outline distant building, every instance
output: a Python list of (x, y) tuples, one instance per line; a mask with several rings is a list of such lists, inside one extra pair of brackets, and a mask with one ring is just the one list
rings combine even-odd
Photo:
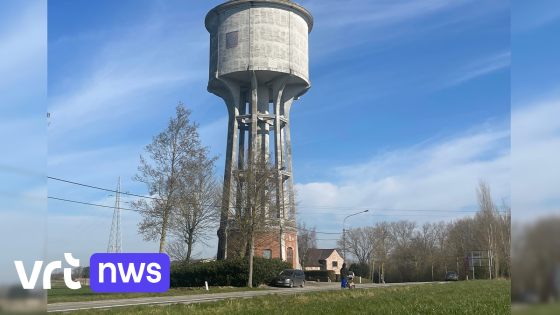
[(335, 249), (309, 249), (310, 262), (305, 268), (305, 270), (334, 270), (336, 274), (340, 274), (340, 270), (344, 261), (344, 260)]

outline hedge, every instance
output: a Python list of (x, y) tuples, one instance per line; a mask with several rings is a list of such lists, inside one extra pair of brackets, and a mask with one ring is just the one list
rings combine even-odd
[[(248, 257), (243, 258), (235, 258), (205, 263), (185, 264), (171, 267), (170, 274), (170, 287), (197, 287), (204, 286), (206, 280), (209, 286), (231, 286), (242, 287), (247, 286), (248, 276)], [(257, 286), (261, 284), (269, 284), (283, 269), (293, 269), (292, 265), (279, 259), (268, 259), (253, 257), (253, 286)]]
[(327, 279), (327, 278), (334, 282), (336, 279), (336, 275), (334, 270), (310, 270), (304, 272), (307, 280), (314, 280), (322, 278)]
[(355, 276), (368, 277), (370, 276), (370, 266), (366, 263), (360, 263), (358, 264), (354, 263), (350, 265), (349, 271), (354, 271)]

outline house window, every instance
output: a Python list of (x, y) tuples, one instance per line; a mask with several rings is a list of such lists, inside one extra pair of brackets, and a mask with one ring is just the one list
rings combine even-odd
[(293, 262), (293, 250), (290, 246), (288, 249), (287, 247), (287, 253), (286, 257), (287, 256), (286, 260), (289, 262)]
[(267, 249), (265, 250), (263, 250), (263, 258), (267, 259), (271, 259), (271, 250)]
[(338, 262), (336, 261), (332, 261), (332, 267), (338, 267)]

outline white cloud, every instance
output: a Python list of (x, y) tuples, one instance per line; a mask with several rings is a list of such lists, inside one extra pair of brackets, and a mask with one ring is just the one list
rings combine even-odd
[[(309, 1), (303, 5), (313, 13), (325, 14), (329, 13), (333, 15), (329, 22), (322, 25), (329, 27), (338, 27), (356, 24), (369, 23), (374, 23), (377, 25), (388, 25), (407, 20), (418, 18), (440, 11), (453, 8), (474, 0), (459, 0), (455, 1), (439, 0), (412, 0), (398, 1), (390, 0), (372, 1), (350, 0), (342, 1)], [(334, 7), (338, 8), (335, 10), (331, 9)]]
[(525, 221), (538, 218), (551, 213), (560, 213), (560, 194), (558, 180), (560, 176), (560, 165), (559, 161), (560, 149), (560, 99), (555, 99), (550, 101), (533, 104), (512, 111), (512, 207), (513, 219), (517, 221)]
[[(46, 1), (36, 1), (27, 3), (23, 9), (21, 14), (5, 28), (6, 33), (0, 32), (0, 75), (0, 86), (7, 84), (12, 85), (31, 78), (39, 77), (43, 77), (46, 72), (46, 43), (47, 39), (46, 22)], [(2, 17), (8, 20), (13, 17)]]
[[(496, 124), (486, 124), (460, 135), (437, 141), (433, 139), (409, 148), (383, 152), (374, 157), (368, 163), (341, 167), (335, 170), (341, 180), (334, 182), (297, 184), (303, 205), (320, 206), (328, 206), (332, 209), (302, 208), (301, 212), (353, 213), (358, 209), (370, 209), (370, 213), (353, 224), (358, 225), (371, 224), (372, 220), (371, 215), (393, 215), (387, 220), (404, 219), (423, 221), (430, 221), (450, 218), (470, 213), (421, 212), (422, 215), (428, 215), (432, 217), (412, 216), (420, 213), (376, 211), (375, 209), (440, 210), (459, 210), (476, 205), (475, 189), (479, 179), (484, 179), (491, 185), (493, 196), (498, 203), (503, 198), (510, 199), (510, 138), (509, 123), (503, 122)], [(304, 215), (304, 220), (314, 219), (318, 222), (327, 222), (325, 218)], [(337, 209), (333, 207), (351, 207), (355, 209)]]
[(503, 69), (510, 67), (511, 59), (511, 52), (506, 52), (504, 53), (500, 53), (484, 59), (475, 62), (468, 65), (453, 79), (449, 80), (450, 81), (443, 86), (448, 87), (455, 86), (478, 77), (490, 74)]
[[(154, 95), (154, 91), (180, 87), (205, 78), (206, 74), (206, 62), (200, 62), (206, 58), (205, 52), (207, 45), (202, 39), (204, 34), (194, 35), (189, 34), (190, 31), (174, 33), (168, 30), (169, 26), (162, 19), (154, 18), (147, 24), (113, 32), (114, 38), (106, 40), (90, 63), (91, 69), (80, 72), (81, 77), (56, 80), (58, 85), (52, 90), (63, 90), (59, 94), (49, 96), (49, 109), (52, 123), (49, 131), (50, 137), (60, 137), (64, 134), (78, 130), (87, 130), (83, 127), (100, 121), (107, 122), (107, 118), (117, 121), (126, 117), (123, 123), (129, 122), (132, 117), (145, 117), (151, 115), (147, 112), (155, 109), (149, 95)], [(74, 41), (80, 42), (80, 38), (63, 38), (53, 44), (61, 51)], [(151, 105), (147, 110), (144, 105), (147, 101)], [(191, 36), (192, 40), (186, 41), (181, 39)], [(96, 130), (90, 128), (88, 132), (101, 132)], [(79, 65), (87, 69), (86, 64)]]

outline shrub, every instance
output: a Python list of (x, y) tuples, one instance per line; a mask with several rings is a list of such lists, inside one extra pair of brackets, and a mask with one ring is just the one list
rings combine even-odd
[[(247, 286), (248, 276), (248, 257), (243, 258), (236, 258), (216, 261), (207, 263), (185, 264), (171, 267), (170, 276), (170, 287), (198, 287), (203, 286), (206, 280), (210, 286), (231, 286), (242, 287)], [(253, 257), (253, 286), (257, 286), (261, 284), (269, 284), (283, 269), (291, 269), (292, 265), (279, 259), (268, 259)]]
[(349, 271), (354, 271), (355, 276), (368, 277), (370, 276), (370, 266), (366, 263), (360, 263), (358, 264), (354, 263), (350, 265)]
[(322, 281), (326, 281), (324, 280), (329, 279), (332, 281), (336, 281), (336, 275), (334, 270), (310, 270), (305, 272), (304, 271), (306, 280), (311, 280), (311, 281), (319, 279)]
[(86, 267), (84, 267), (82, 274), (82, 278), (90, 278), (90, 267), (88, 266)]

